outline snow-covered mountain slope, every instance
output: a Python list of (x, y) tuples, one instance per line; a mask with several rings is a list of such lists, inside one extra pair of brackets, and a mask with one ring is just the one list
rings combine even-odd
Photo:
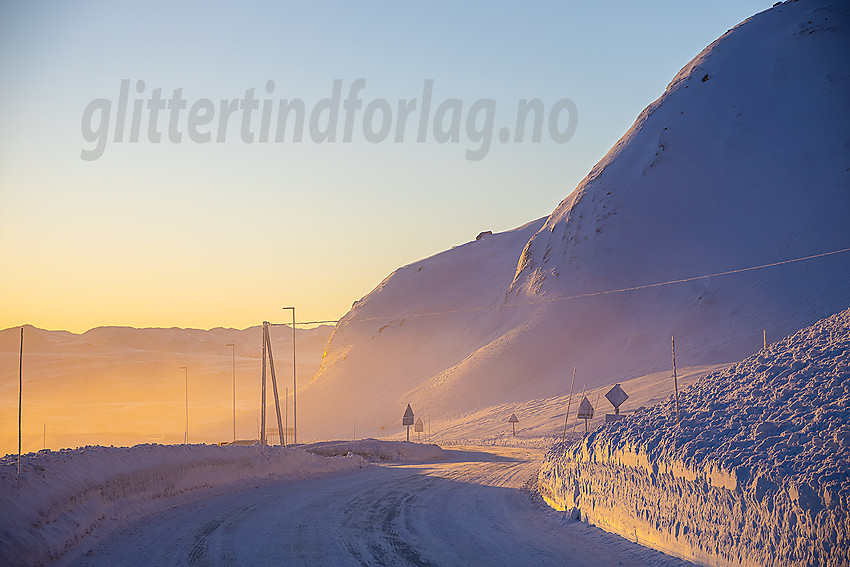
[[(694, 277), (850, 247), (850, 59), (842, 55), (850, 48), (850, 9), (845, 2), (792, 2), (757, 15), (721, 37), (682, 69), (659, 99), (649, 106), (628, 132), (547, 220), (522, 253), (508, 302), (566, 296)], [(597, 324), (603, 312), (612, 320), (606, 325), (603, 352), (618, 354), (597, 365), (596, 375), (634, 368), (634, 360), (650, 345), (662, 346), (677, 334), (683, 354), (692, 365), (739, 359), (757, 348), (759, 331), (764, 328), (776, 338), (847, 306), (850, 296), (850, 253), (835, 257), (613, 296), (604, 296), (592, 307), (576, 300), (546, 313), (581, 326)]]
[[(524, 313), (499, 314), (492, 306), (498, 305), (510, 283), (516, 259), (525, 244), (544, 221), (540, 219), (514, 230), (490, 235), (396, 270), (371, 293), (357, 303), (335, 328), (317, 375), (299, 394), (299, 427), (308, 438), (349, 436), (356, 426), (360, 436), (385, 435), (398, 430), (405, 404), (398, 409), (399, 400), (412, 398), (417, 415), (424, 416), (426, 407), (462, 409), (469, 397), (489, 401), (504, 395), (497, 390), (456, 392), (465, 385), (453, 382), (453, 371), (470, 363), (470, 352), (495, 356), (502, 350), (503, 336), (519, 324), (525, 324)], [(504, 383), (502, 387), (513, 388), (512, 395), (519, 395), (518, 384)]]
[[(578, 368), (578, 385), (603, 385), (669, 368), (670, 337), (676, 335), (678, 361), (687, 367), (738, 360), (760, 349), (763, 329), (772, 340), (846, 307), (850, 301), (850, 253), (663, 286), (563, 300), (570, 297), (736, 270), (850, 247), (850, 57), (850, 8), (844, 3), (820, 0), (783, 3), (736, 26), (693, 59), (574, 191), (515, 253), (517, 242), (535, 225), (469, 244), (401, 269), (356, 305), (335, 330), (322, 368), (298, 401), (322, 414), (303, 418), (318, 431), (360, 423), (364, 435), (381, 435), (380, 425), (395, 432), (406, 402), (416, 410), (448, 416), (502, 403), (565, 394), (573, 366)], [(446, 313), (414, 318), (410, 314), (435, 311)]]
[(628, 538), (709, 565), (803, 566), (808, 565), (840, 566), (850, 563), (850, 412), (850, 308), (802, 330), (726, 370), (706, 376), (679, 396), (681, 423), (676, 421), (676, 405), (672, 399), (587, 435), (583, 442), (567, 448), (557, 446), (548, 454), (540, 475), (541, 491), (556, 509), (578, 508), (583, 519)]

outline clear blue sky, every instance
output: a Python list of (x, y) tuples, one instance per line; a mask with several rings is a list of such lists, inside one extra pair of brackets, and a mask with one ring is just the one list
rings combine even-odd
[[(26, 323), (79, 332), (98, 325), (242, 327), (281, 317), (280, 306), (295, 304), (301, 320), (336, 319), (395, 268), (467, 241), (483, 230), (503, 231), (549, 214), (628, 128), (640, 111), (660, 94), (677, 71), (716, 37), (772, 2), (731, 0), (714, 2), (448, 3), (189, 3), (5, 2), (0, 8), (0, 256), (2, 268), (0, 328)], [(231, 115), (223, 142), (196, 143), (188, 138), (188, 108), (201, 99), (213, 100), (215, 116), (201, 129), (216, 139), (220, 99), (243, 99), (248, 88), (261, 100), (302, 99), (308, 123), (311, 111), (340, 79), (342, 101), (357, 78), (365, 79), (350, 142), (341, 142), (345, 115), (340, 105), (336, 142), (314, 142), (306, 125), (302, 142), (259, 143), (260, 108), (248, 116), (254, 143), (241, 139), (240, 111)], [(440, 102), (457, 98), (459, 125), (459, 141), (438, 143), (430, 121), (425, 142), (416, 142), (419, 112), (411, 113), (402, 142), (393, 142), (400, 100), (422, 99), (426, 79), (433, 80), (431, 121)], [(513, 142), (517, 101), (538, 98), (547, 113), (559, 99), (571, 99), (575, 112), (562, 112), (559, 130), (575, 120), (575, 132), (566, 143), (553, 142), (545, 124), (541, 142)], [(178, 88), (188, 107), (177, 114), (181, 143), (169, 141), (169, 111), (163, 110), (155, 127), (163, 136), (159, 144), (149, 141), (147, 104), (156, 88), (168, 100)], [(81, 160), (81, 152), (97, 145), (84, 139), (84, 113), (94, 99), (109, 100), (107, 132), (99, 159)], [(481, 98), (493, 103), (491, 144), (480, 160), (466, 160), (466, 151), (479, 148), (466, 124), (471, 106)], [(362, 121), (369, 102), (381, 99), (391, 111), (390, 134), (377, 144), (365, 140)], [(121, 81), (131, 80), (123, 142), (114, 142)], [(143, 101), (138, 143), (128, 141), (134, 99)], [(486, 112), (470, 128), (486, 132)], [(502, 127), (512, 132), (507, 144), (498, 139)], [(96, 130), (98, 114), (91, 114), (88, 126)], [(140, 79), (146, 86), (140, 95), (134, 89)], [(382, 117), (379, 100), (372, 120)]]

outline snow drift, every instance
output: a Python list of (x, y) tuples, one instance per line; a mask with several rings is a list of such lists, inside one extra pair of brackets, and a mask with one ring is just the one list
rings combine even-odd
[(784, 3), (751, 18), (716, 40), (682, 69), (659, 99), (648, 106), (625, 135), (548, 218), (505, 233), (490, 235), (397, 270), (351, 309), (336, 327), (318, 374), (298, 397), (302, 408), (336, 407), (335, 412), (303, 416), (304, 429), (338, 435), (356, 422), (365, 435), (383, 435), (397, 431), (404, 405), (445, 417), (496, 405), (566, 393), (572, 368), (578, 367), (578, 385), (610, 384), (668, 368), (670, 335), (676, 335), (680, 361), (685, 367), (738, 361), (761, 348), (762, 330), (775, 339), (846, 307), (850, 291), (850, 253), (836, 254), (807, 261), (619, 293), (584, 295), (738, 270), (850, 247), (850, 57), (850, 6), (821, 0)]
[(351, 454), (357, 455), (371, 462), (402, 462), (406, 463), (429, 462), (446, 459), (446, 454), (438, 445), (425, 443), (385, 441), (374, 439), (364, 439), (353, 441), (329, 441), (309, 445), (302, 447), (305, 451), (327, 457), (344, 456)]
[(558, 446), (548, 453), (538, 478), (544, 499), (559, 510), (573, 510), (573, 515), (645, 545), (707, 565), (809, 566), (837, 567), (850, 564), (850, 332), (850, 308), (805, 329), (728, 369), (705, 377), (680, 395), (681, 423), (677, 425), (674, 399), (593, 432), (580, 443), (567, 447)]
[(105, 522), (124, 522), (167, 505), (177, 496), (211, 487), (238, 486), (247, 482), (300, 479), (368, 466), (359, 456), (327, 458), (309, 454), (299, 449), (277, 447), (188, 445), (180, 446), (141, 445), (131, 448), (115, 448), (95, 446), (55, 452), (43, 451), (22, 456), (21, 485), (17, 486), (16, 455), (0, 458), (0, 564), (21, 566), (42, 564), (61, 555), (77, 541)]

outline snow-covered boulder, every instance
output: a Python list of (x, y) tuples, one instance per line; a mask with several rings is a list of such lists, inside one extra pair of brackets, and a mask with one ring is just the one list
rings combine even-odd
[(850, 564), (850, 308), (802, 330), (726, 370), (708, 375), (679, 395), (681, 422), (677, 424), (675, 403), (672, 399), (591, 433), (580, 443), (551, 449), (538, 476), (545, 500), (559, 510), (578, 509), (581, 519), (651, 547), (709, 565), (810, 566), (840, 567)]

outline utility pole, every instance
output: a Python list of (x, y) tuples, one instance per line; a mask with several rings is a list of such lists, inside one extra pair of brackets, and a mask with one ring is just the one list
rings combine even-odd
[(260, 440), (261, 446), (266, 444), (265, 428), (266, 400), (266, 354), (267, 344), (265, 339), (268, 322), (263, 321), (262, 338), (262, 374), (261, 395)]
[(764, 329), (763, 332), (763, 347), (766, 351), (767, 346), (766, 341), (766, 329)]
[(296, 375), (296, 323), (295, 306), (283, 307), (284, 310), (292, 310), (292, 323), (293, 343), (292, 347), (293, 351), (293, 444), (297, 444), (297, 417), (296, 394), (297, 390)]
[(225, 347), (232, 347), (232, 372), (233, 394), (233, 441), (236, 442), (236, 400), (235, 393), (236, 395), (235, 380), (235, 344), (226, 344)]
[(17, 474), (17, 479), (18, 485), (20, 488), (21, 453), (22, 441), (22, 418), (21, 420), (22, 412), (22, 362), (24, 333), (24, 327), (21, 327), (20, 347), (19, 368), (19, 400), (18, 441)]
[(264, 329), (265, 341), (267, 345), (270, 372), (271, 374), (277, 421), (278, 429), (279, 442), (282, 446), (286, 444), (284, 434), (280, 410), (279, 398), (273, 356), (273, 351), (269, 331), (269, 326), (265, 324)]
[(675, 342), (674, 337), (671, 337), (672, 353), (673, 373), (674, 381), (675, 401), (677, 421), (677, 424), (680, 423), (680, 416), (678, 394), (677, 374), (676, 370), (675, 351)]
[(185, 373), (185, 423), (184, 444), (188, 444), (189, 423), (188, 402), (188, 367), (182, 366), (179, 368), (184, 369)]

